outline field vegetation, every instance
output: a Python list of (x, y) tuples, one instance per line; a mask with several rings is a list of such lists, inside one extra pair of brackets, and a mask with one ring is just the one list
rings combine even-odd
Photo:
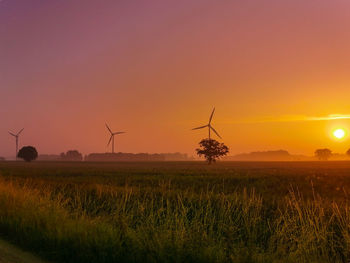
[(229, 262), (348, 262), (350, 258), (350, 206), (348, 194), (350, 190), (350, 162), (220, 163), (210, 166), (197, 162), (189, 163), (47, 163), (0, 162), (0, 235), (15, 244), (53, 262)]

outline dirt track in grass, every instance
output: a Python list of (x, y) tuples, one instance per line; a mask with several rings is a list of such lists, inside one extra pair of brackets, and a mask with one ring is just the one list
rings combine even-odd
[(31, 254), (23, 251), (1, 239), (0, 240), (0, 263), (48, 263), (44, 261), (39, 259)]

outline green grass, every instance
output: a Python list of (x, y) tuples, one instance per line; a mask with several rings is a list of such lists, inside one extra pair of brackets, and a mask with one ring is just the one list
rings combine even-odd
[(348, 196), (350, 185), (350, 162), (272, 163), (221, 163), (209, 167), (200, 163), (39, 163), (0, 163), (0, 233), (12, 242), (49, 260), (59, 262), (271, 262), (347, 262), (350, 258), (350, 209)]

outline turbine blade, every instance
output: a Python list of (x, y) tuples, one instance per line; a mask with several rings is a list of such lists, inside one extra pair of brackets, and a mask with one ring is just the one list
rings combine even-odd
[(105, 124), (110, 133), (113, 134), (111, 130), (107, 124)]
[(217, 136), (221, 139), (222, 139), (222, 138), (215, 129), (211, 126), (210, 127), (209, 125), (210, 129), (212, 129)]
[(127, 132), (116, 132), (114, 133), (112, 134), (114, 135), (123, 134)]
[(204, 125), (206, 126), (202, 126), (195, 128), (191, 129), (193, 130), (202, 129), (203, 128), (208, 127), (208, 125)]
[(9, 134), (15, 137), (17, 136), (11, 132), (9, 132)]
[(214, 108), (209, 119), (209, 125), (211, 123), (213, 116), (213, 115), (215, 111), (215, 106)]
[(24, 128), (20, 130), (17, 134), (18, 137), (22, 132), (24, 129)]
[(111, 136), (108, 142), (107, 146), (109, 146), (111, 142), (114, 135), (111, 135)]

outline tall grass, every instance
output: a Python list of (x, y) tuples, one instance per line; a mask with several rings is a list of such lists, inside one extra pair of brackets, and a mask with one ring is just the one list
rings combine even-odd
[(266, 203), (254, 190), (238, 190), (229, 194), (220, 193), (210, 190), (199, 192), (188, 190), (182, 191), (173, 191), (170, 182), (159, 181), (159, 187), (155, 189), (147, 188), (119, 187), (104, 185), (79, 185), (67, 183), (55, 187), (55, 184), (45, 186), (43, 182), (32, 180), (0, 180), (0, 232), (15, 243), (37, 253), (43, 257), (59, 262), (345, 262), (349, 259), (350, 232), (350, 209), (348, 205), (325, 202), (317, 196), (312, 200), (304, 200), (297, 191), (293, 191), (277, 204)]
[(0, 234), (14, 243), (54, 262), (257, 262), (348, 262), (350, 258), (350, 210), (347, 193), (350, 189), (349, 163), (323, 163), (220, 164), (208, 168), (197, 163), (141, 164), (128, 164), (8, 163), (0, 163)]

